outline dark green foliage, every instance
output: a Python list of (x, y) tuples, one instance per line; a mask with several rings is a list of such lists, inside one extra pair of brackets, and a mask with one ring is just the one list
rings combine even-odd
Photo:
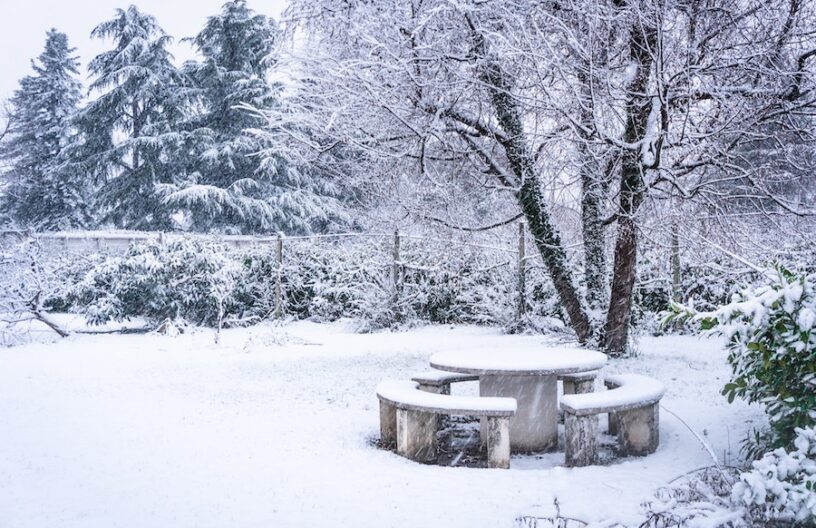
[(164, 186), (172, 183), (178, 174), (180, 157), (185, 139), (178, 129), (186, 104), (185, 79), (175, 67), (167, 47), (171, 39), (159, 26), (154, 18), (131, 6), (125, 10), (117, 10), (115, 18), (98, 25), (91, 34), (97, 38), (114, 40), (113, 48), (95, 57), (88, 66), (94, 79), (90, 88), (98, 97), (79, 113), (76, 121), (83, 133), (83, 142), (76, 147), (74, 155), (80, 167), (92, 174), (98, 185), (97, 204), (101, 221), (111, 223), (117, 227), (133, 229), (169, 229), (174, 226), (171, 218), (173, 210), (164, 203)]
[(78, 228), (87, 226), (89, 218), (86, 202), (89, 190), (89, 183), (85, 174), (75, 171), (66, 156), (66, 146), (73, 141), (74, 132), (71, 121), (81, 98), (81, 90), (77, 75), (78, 61), (64, 34), (53, 29), (48, 32), (44, 51), (32, 65), (35, 73), (22, 79), (11, 101), (12, 106), (9, 135), (0, 145), (0, 159), (9, 167), (2, 175), (7, 184), (0, 206), (3, 216), (20, 226), (43, 230)]
[(816, 312), (816, 276), (794, 273), (780, 266), (767, 273), (763, 284), (736, 294), (730, 303), (714, 311), (701, 313), (689, 307), (674, 306), (667, 320), (691, 320), (696, 322), (702, 330), (728, 338), (729, 360), (733, 373), (732, 379), (722, 390), (730, 402), (737, 398), (763, 405), (770, 419), (771, 430), (765, 435), (761, 433), (748, 442), (750, 452), (760, 453), (767, 447), (791, 447), (796, 428), (811, 427), (816, 423)]

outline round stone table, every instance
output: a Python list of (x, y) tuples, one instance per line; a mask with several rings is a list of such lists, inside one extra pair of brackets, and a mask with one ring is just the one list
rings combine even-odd
[(573, 348), (543, 348), (500, 351), (494, 350), (458, 351), (437, 353), (430, 358), (431, 366), (441, 370), (459, 373), (479, 375), (480, 396), (495, 396), (512, 397), (517, 400), (517, 413), (510, 421), (510, 435), (511, 447), (515, 452), (551, 451), (557, 448), (557, 425), (558, 419), (557, 398), (557, 381), (559, 375), (591, 371), (602, 368), (606, 362), (606, 356), (599, 352)]

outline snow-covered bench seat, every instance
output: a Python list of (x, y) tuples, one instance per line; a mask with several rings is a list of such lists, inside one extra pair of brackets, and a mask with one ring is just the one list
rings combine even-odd
[(620, 455), (625, 456), (631, 455), (642, 456), (650, 454), (657, 449), (659, 441), (659, 402), (665, 391), (664, 385), (657, 380), (643, 375), (627, 374), (606, 377), (605, 383), (609, 390), (582, 394), (574, 394), (562, 396), (560, 404), (565, 416), (565, 457), (567, 466), (583, 466), (597, 463), (597, 414), (609, 413), (616, 424)]
[(437, 415), (485, 417), (487, 421), (488, 468), (509, 468), (510, 458), (509, 419), (516, 413), (516, 400), (512, 398), (496, 397), (454, 396), (419, 390), (419, 383), (411, 381), (382, 381), (376, 390), (380, 403), (380, 418), (381, 440), (386, 443), (396, 443), (398, 454), (417, 461), (428, 462), (435, 459), (437, 450), (436, 437), (438, 426)]
[(417, 374), (412, 377), (412, 381), (417, 382), (420, 390), (436, 393), (450, 395), (450, 384), (459, 382), (476, 381), (479, 379), (478, 375), (463, 374), (443, 371), (434, 369)]

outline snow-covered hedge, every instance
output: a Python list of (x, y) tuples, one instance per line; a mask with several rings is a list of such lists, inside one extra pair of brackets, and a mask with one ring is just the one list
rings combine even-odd
[(194, 241), (178, 240), (165, 245), (154, 242), (130, 247), (124, 255), (99, 259), (69, 293), (65, 299), (89, 320), (90, 324), (102, 324), (112, 320), (120, 321), (136, 317), (143, 317), (155, 324), (168, 320), (175, 321), (179, 320), (200, 325), (217, 326), (221, 324), (225, 316), (235, 312), (233, 295), (240, 272), (238, 263), (227, 257), (223, 247)]
[(778, 521), (797, 523), (802, 526), (813, 525), (816, 521), (816, 428), (797, 428), (794, 449), (789, 452), (781, 447), (764, 455), (761, 459), (753, 462), (751, 470), (740, 475), (740, 479), (733, 487), (732, 498), (735, 502), (748, 508), (752, 517), (771, 522)]
[(737, 397), (762, 404), (770, 418), (771, 428), (769, 442), (771, 447), (791, 447), (797, 429), (816, 425), (816, 275), (797, 274), (780, 267), (766, 272), (764, 283), (734, 295), (730, 303), (714, 311), (699, 312), (692, 306), (674, 306), (673, 312), (666, 320), (693, 320), (707, 333), (724, 336), (728, 339), (729, 358), (733, 373), (732, 379), (722, 391), (731, 400)]
[(169, 319), (210, 326), (248, 324), (269, 318), (274, 314), (278, 274), (282, 283), (282, 316), (331, 322), (342, 317), (357, 319), (362, 330), (408, 325), (414, 322), (492, 324), (515, 330), (530, 326), (562, 327), (562, 312), (550, 282), (541, 269), (528, 270), (527, 284), (528, 315), (520, 322), (517, 317), (517, 278), (513, 256), (466, 246), (453, 248), (406, 238), (403, 242), (397, 283), (393, 279), (390, 241), (374, 239), (338, 242), (317, 242), (313, 240), (286, 240), (283, 263), (279, 270), (275, 249), (267, 245), (242, 250), (203, 240), (182, 239), (162, 244), (156, 242), (133, 246), (123, 255), (98, 258), (95, 264), (82, 263), (80, 277), (64, 301), (94, 324), (143, 316), (155, 325)]

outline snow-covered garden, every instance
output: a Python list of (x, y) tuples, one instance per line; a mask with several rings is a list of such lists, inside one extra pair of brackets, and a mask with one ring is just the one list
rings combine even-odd
[[(419, 465), (374, 446), (379, 434), (377, 401), (373, 389), (382, 378), (405, 378), (426, 368), (431, 353), (454, 350), (508, 350), (555, 343), (540, 336), (506, 336), (495, 330), (469, 326), (424, 328), (407, 332), (364, 334), (352, 333), (347, 323), (317, 324), (304, 322), (280, 326), (270, 324), (224, 332), (221, 345), (214, 345), (211, 330), (182, 335), (75, 336), (54, 344), (31, 344), (2, 351), (0, 418), (6, 426), (0, 441), (0, 524), (13, 527), (138, 525), (143, 526), (484, 526), (511, 527), (518, 517), (554, 517), (557, 505), (564, 517), (636, 526), (645, 520), (644, 502), (656, 502), (655, 491), (683, 474), (713, 463), (710, 449), (722, 465), (739, 464), (739, 441), (764, 420), (761, 409), (740, 403), (730, 405), (719, 393), (729, 374), (721, 341), (684, 337), (643, 338), (640, 357), (613, 361), (607, 370), (646, 373), (665, 382), (660, 448), (653, 456), (615, 460), (592, 468), (563, 468), (563, 453), (513, 456), (511, 471)], [(465, 384), (454, 391), (472, 394), (476, 387)]]
[(0, 10), (0, 131), (0, 528), (241, 527), (771, 528), (816, 528), (816, 0), (133, 0), (133, 4), (26, 0)]

